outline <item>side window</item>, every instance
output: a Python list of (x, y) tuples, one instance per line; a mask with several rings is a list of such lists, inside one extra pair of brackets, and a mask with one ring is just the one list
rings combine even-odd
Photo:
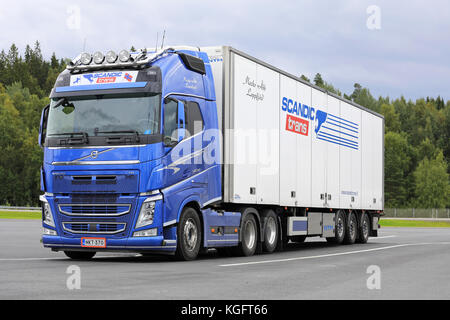
[(200, 132), (204, 129), (204, 123), (200, 109), (198, 103), (190, 101), (186, 102), (186, 128), (188, 132), (186, 132), (186, 135), (189, 136), (194, 135)]
[(172, 137), (173, 138), (171, 139), (176, 141), (176, 136), (175, 138), (174, 133), (177, 129), (177, 121), (178, 105), (176, 101), (170, 100), (164, 105), (164, 138), (168, 137)]

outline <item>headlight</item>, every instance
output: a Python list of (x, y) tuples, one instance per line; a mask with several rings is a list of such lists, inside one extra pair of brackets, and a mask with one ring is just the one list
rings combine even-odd
[(48, 225), (54, 227), (55, 227), (55, 225), (52, 213), (50, 206), (48, 202), (44, 202), (43, 207), (43, 222)]
[(155, 205), (155, 201), (147, 200), (142, 204), (142, 205), (138, 219), (136, 224), (136, 228), (139, 228), (145, 226), (153, 224)]

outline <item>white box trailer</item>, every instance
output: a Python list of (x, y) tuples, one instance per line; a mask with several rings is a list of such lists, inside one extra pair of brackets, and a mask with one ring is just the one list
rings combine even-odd
[(378, 211), (383, 210), (384, 195), (384, 119), (381, 115), (309, 83), (297, 77), (230, 47), (201, 47), (209, 56), (214, 78), (219, 121), (223, 135), (221, 153), (223, 164), (223, 202), (228, 203), (313, 208), (364, 210)]

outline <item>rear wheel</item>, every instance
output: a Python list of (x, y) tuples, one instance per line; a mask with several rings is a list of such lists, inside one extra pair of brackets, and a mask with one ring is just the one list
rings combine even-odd
[(357, 220), (355, 213), (350, 213), (350, 215), (348, 218), (348, 222), (346, 228), (346, 233), (344, 241), (347, 244), (354, 244), (357, 236), (358, 227)]
[(243, 217), (241, 229), (241, 241), (238, 248), (237, 253), (244, 256), (250, 256), (254, 254), (256, 250), (257, 246), (258, 234), (257, 225), (255, 219), (252, 214), (248, 214)]
[(177, 230), (177, 236), (178, 240), (175, 255), (179, 260), (194, 260), (198, 256), (201, 244), (201, 223), (198, 215), (196, 210), (189, 207), (185, 207), (182, 212)]
[(80, 251), (64, 251), (65, 255), (70, 258), (74, 260), (89, 260), (95, 256), (96, 252)]
[(369, 236), (369, 232), (370, 224), (369, 217), (367, 213), (362, 213), (360, 221), (360, 224), (358, 228), (358, 236), (356, 240), (359, 243), (366, 243), (368, 240)]
[(278, 225), (277, 218), (274, 212), (270, 211), (267, 215), (265, 220), (264, 229), (264, 235), (263, 250), (266, 252), (271, 253), (276, 249), (278, 241), (279, 234), (278, 229), (279, 231)]
[(333, 237), (327, 237), (326, 240), (330, 243), (337, 244), (341, 244), (344, 240), (346, 230), (345, 213), (341, 210), (339, 210), (336, 214), (335, 221), (336, 219), (335, 232), (335, 236)]

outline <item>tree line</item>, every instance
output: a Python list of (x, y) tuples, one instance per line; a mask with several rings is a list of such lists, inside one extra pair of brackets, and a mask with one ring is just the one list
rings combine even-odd
[[(403, 96), (394, 100), (387, 97), (374, 98), (368, 89), (355, 82), (353, 93), (344, 94), (322, 78), (318, 72), (312, 81), (302, 74), (302, 79), (352, 101), (381, 114), (385, 117), (385, 207), (433, 207), (437, 208), (450, 207), (449, 163), (450, 159), (450, 101), (446, 101), (441, 97), (428, 97), (415, 100), (406, 100)], [(44, 58), (38, 41), (32, 47), (27, 45), (22, 56), (14, 43), (8, 51), (2, 50), (0, 56), (0, 179), (0, 205), (25, 206), (35, 206), (39, 204), (40, 184), (40, 169), (43, 158), (43, 151), (38, 145), (38, 134), (41, 111), (49, 102), (48, 96), (59, 73), (65, 69), (67, 59), (58, 59), (54, 52), (49, 61)]]

